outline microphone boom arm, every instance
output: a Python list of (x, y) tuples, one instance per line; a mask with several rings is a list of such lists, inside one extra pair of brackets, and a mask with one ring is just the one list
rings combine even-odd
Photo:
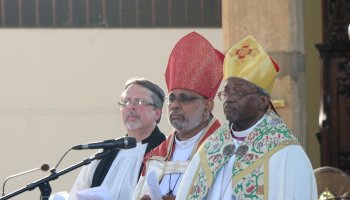
[(9, 180), (15, 177), (26, 174), (32, 172), (39, 170), (39, 168), (34, 169), (28, 170), (27, 171), (15, 174), (8, 177), (6, 179), (3, 184), (2, 191), (2, 196), (5, 196), (5, 186), (8, 180)]
[[(9, 199), (20, 194), (24, 192), (33, 190), (37, 187), (39, 187), (41, 192), (41, 200), (48, 200), (51, 193), (51, 188), (49, 184), (50, 181), (56, 179), (61, 176), (82, 166), (90, 164), (92, 161), (103, 158), (110, 154), (114, 150), (107, 150), (109, 151), (104, 151), (95, 155), (94, 157), (86, 159), (85, 160), (66, 168), (61, 171), (57, 172), (53, 171), (50, 175), (39, 180), (35, 182), (28, 184), (27, 186), (20, 189), (0, 198), (0, 200), (4, 200)], [(42, 193), (47, 193), (45, 194)]]

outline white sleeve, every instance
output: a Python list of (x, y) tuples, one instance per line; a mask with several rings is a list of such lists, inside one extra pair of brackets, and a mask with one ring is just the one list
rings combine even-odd
[(316, 182), (312, 167), (308, 157), (301, 146), (297, 145), (290, 145), (277, 152), (270, 158), (269, 165), (269, 177), (268, 194), (269, 200), (301, 200), (299, 199), (317, 200), (317, 189)]
[(92, 181), (93, 175), (96, 169), (98, 164), (101, 161), (92, 161), (91, 164), (87, 165), (83, 167), (73, 186), (70, 192), (68, 200), (75, 200), (77, 199), (75, 193), (82, 190), (90, 188), (92, 184)]
[(191, 161), (186, 169), (181, 182), (180, 183), (178, 191), (176, 195), (176, 199), (186, 199), (186, 197), (188, 193), (194, 177), (196, 173), (195, 173), (200, 163), (200, 158), (198, 152), (192, 157)]

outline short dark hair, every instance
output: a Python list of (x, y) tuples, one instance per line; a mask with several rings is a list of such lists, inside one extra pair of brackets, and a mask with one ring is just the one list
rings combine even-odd
[(271, 95), (265, 90), (258, 86), (256, 86), (257, 92), (258, 94), (266, 96), (270, 99), (271, 97)]
[[(163, 90), (156, 84), (152, 81), (148, 79), (144, 78), (132, 78), (128, 80), (127, 81), (125, 85), (125, 90), (129, 88), (131, 86), (136, 84), (146, 88), (151, 91), (151, 97), (156, 108), (161, 109), (163, 108), (165, 94)], [(156, 121), (159, 123), (160, 119)]]
[(273, 106), (272, 102), (271, 101), (271, 95), (265, 90), (260, 87), (257, 86), (256, 89), (257, 87), (257, 93), (262, 96), (266, 96), (269, 100), (269, 106), (268, 104), (265, 110), (266, 113), (271, 105), (272, 109), (276, 112), (277, 116), (278, 114), (274, 107)]

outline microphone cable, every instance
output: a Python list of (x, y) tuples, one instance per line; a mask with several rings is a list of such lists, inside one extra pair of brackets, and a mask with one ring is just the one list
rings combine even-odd
[(55, 167), (50, 170), (51, 173), (56, 173), (56, 170), (61, 162), (62, 162), (63, 159), (68, 153), (69, 152), (73, 149), (71, 148), (67, 150), (63, 155), (55, 166)]

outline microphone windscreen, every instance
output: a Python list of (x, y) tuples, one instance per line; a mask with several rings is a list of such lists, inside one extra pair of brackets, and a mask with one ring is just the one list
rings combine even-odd
[(48, 164), (43, 164), (40, 169), (43, 171), (48, 171), (50, 167), (49, 166)]
[(137, 144), (136, 139), (137, 138), (131, 137), (125, 137), (125, 138), (127, 141), (127, 148), (132, 148), (136, 147), (136, 142)]

